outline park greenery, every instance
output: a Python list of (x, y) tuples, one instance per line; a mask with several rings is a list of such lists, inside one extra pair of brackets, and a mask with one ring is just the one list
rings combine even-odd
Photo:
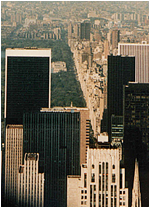
[[(61, 71), (57, 73), (53, 73), (52, 75), (51, 92), (51, 107), (58, 106), (70, 106), (72, 101), (73, 105), (73, 106), (80, 107), (85, 107), (86, 105), (80, 85), (79, 81), (76, 78), (76, 73), (74, 69), (74, 62), (72, 56), (72, 54), (68, 45), (63, 41), (59, 40), (55, 41), (51, 40), (34, 40), (26, 39), (28, 40), (6, 39), (2, 39), (1, 43), (2, 41), (1, 51), (5, 51), (6, 48), (21, 48), (28, 47), (47, 48), (51, 48), (52, 52), (52, 62), (58, 61), (62, 61), (66, 62), (67, 70), (67, 72)], [(4, 104), (5, 76), (5, 59), (1, 57), (1, 119), (2, 135), (2, 139), (4, 136)]]

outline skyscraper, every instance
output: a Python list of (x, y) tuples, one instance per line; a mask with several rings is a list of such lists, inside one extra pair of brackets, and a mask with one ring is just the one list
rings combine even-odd
[(107, 94), (107, 100), (108, 120), (108, 130), (109, 140), (111, 136), (111, 117), (113, 113), (116, 116), (123, 116), (123, 85), (127, 84), (129, 80), (130, 81), (134, 81), (135, 79), (135, 58), (133, 57), (129, 57), (115, 56), (112, 55), (108, 56), (108, 75)]
[(64, 108), (58, 107), (50, 109), (42, 109), (42, 112), (38, 113), (28, 113), (24, 114), (23, 124), (24, 132), (24, 152), (36, 152), (40, 154), (40, 158), (39, 165), (40, 172), (44, 172), (45, 183), (44, 190), (45, 202), (45, 206), (67, 206), (67, 174), (80, 174), (80, 163), (86, 162), (86, 152), (87, 146), (89, 142), (89, 122), (88, 113), (89, 113), (87, 108), (78, 108), (72, 107)]
[(67, 175), (67, 206), (70, 207), (118, 207), (123, 206), (128, 207), (128, 188), (125, 187), (125, 169), (120, 167), (120, 162), (119, 149), (94, 148), (88, 149), (87, 156), (87, 163), (81, 165), (81, 175)]
[(80, 23), (80, 39), (90, 40), (90, 29), (91, 25), (90, 27), (90, 22), (83, 21), (85, 22)]
[(39, 165), (39, 154), (37, 153), (26, 153), (24, 157), (24, 165), (20, 165), (18, 173), (18, 186), (17, 199), (17, 203), (19, 206), (26, 207), (43, 207), (44, 205), (44, 173), (39, 173), (38, 167)]
[(23, 126), (21, 125), (7, 125), (6, 128), (5, 148), (5, 199), (9, 206), (15, 206), (17, 201), (18, 181), (18, 177), (19, 167), (21, 163), (22, 165), (23, 149)]
[(126, 43), (119, 43), (118, 46), (118, 55), (131, 55), (135, 56), (135, 81), (141, 83), (149, 83), (149, 44), (144, 44)]
[(23, 120), (23, 113), (34, 111), (32, 112), (39, 111), (43, 107), (50, 107), (51, 83), (51, 49), (37, 49), (33, 48), (29, 49), (28, 48), (20, 49), (6, 49), (5, 67), (5, 108), (4, 117), (6, 120), (6, 124), (22, 124)]
[(132, 195), (131, 197), (133, 184), (134, 167), (135, 159), (137, 158), (140, 166), (139, 171), (139, 177), (141, 184), (141, 193), (142, 206), (146, 207), (149, 203), (149, 188), (147, 185), (149, 181), (149, 83), (141, 83), (129, 82), (128, 85), (125, 85), (123, 91), (123, 103), (124, 109), (123, 107), (124, 139), (124, 145), (123, 143), (124, 151), (124, 162), (127, 169), (127, 176), (129, 191), (129, 205), (131, 205)]

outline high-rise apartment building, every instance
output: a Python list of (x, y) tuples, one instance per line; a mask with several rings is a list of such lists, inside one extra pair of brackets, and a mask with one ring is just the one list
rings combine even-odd
[(87, 156), (87, 163), (81, 165), (81, 175), (67, 175), (67, 206), (70, 207), (128, 207), (128, 189), (125, 185), (125, 169), (120, 167), (120, 162), (119, 149), (92, 148), (88, 149)]
[(62, 206), (62, 207), (67, 205), (67, 175), (71, 174), (73, 175), (80, 174), (80, 164), (86, 161), (86, 151), (89, 141), (89, 129), (90, 125), (89, 120), (89, 110), (85, 108), (68, 107), (68, 108), (57, 107), (50, 109), (42, 109), (42, 112), (38, 113), (25, 113), (23, 122), (24, 134), (24, 152), (36, 152), (40, 154), (40, 158), (39, 165), (40, 172), (44, 172), (45, 183), (44, 190), (45, 201), (45, 206)]
[(23, 126), (21, 125), (7, 125), (6, 128), (5, 148), (5, 197), (6, 203), (7, 203), (11, 206), (15, 206), (17, 201), (18, 180), (18, 173), (20, 164), (22, 164), (23, 148)]
[(32, 112), (39, 111), (43, 107), (50, 107), (51, 83), (51, 49), (40, 49), (32, 48), (30, 49), (26, 48), (22, 49), (13, 48), (9, 49), (6, 49), (5, 68), (5, 108), (4, 117), (6, 120), (6, 124), (22, 124), (23, 120), (23, 113), (34, 111)]
[(38, 167), (39, 159), (39, 154), (37, 153), (26, 153), (24, 157), (24, 165), (20, 165), (20, 167), (18, 173), (18, 185), (17, 200), (17, 204), (22, 207), (43, 207), (44, 205), (44, 173), (39, 173)]
[(113, 113), (116, 116), (123, 116), (123, 85), (125, 85), (129, 82), (127, 81), (135, 81), (135, 58), (133, 57), (129, 57), (115, 56), (112, 55), (108, 56), (108, 73), (107, 92), (107, 100), (108, 120), (108, 132), (109, 138), (110, 140), (111, 132), (111, 117)]
[(85, 21), (81, 23), (80, 24), (80, 39), (90, 40), (90, 26), (91, 28), (90, 22)]
[(135, 56), (135, 81), (141, 83), (149, 83), (149, 44), (144, 44), (126, 43), (119, 43), (118, 46), (118, 55), (131, 55)]
[(120, 40), (120, 31), (118, 30), (113, 30), (111, 36), (112, 34), (112, 51), (114, 48), (118, 48), (118, 43)]

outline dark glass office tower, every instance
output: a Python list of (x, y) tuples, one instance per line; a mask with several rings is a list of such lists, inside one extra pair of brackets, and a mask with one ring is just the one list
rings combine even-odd
[(44, 176), (45, 180), (44, 185), (45, 188), (44, 193), (45, 198), (44, 200), (45, 206), (57, 207), (58, 206), (62, 207), (67, 206), (67, 175), (80, 175), (80, 112), (74, 112), (73, 110), (70, 112), (54, 112), (28, 113), (24, 114), (23, 121), (24, 153), (29, 152), (39, 153), (40, 159), (39, 165), (40, 171), (44, 172)]
[(135, 81), (135, 59), (134, 57), (124, 56), (126, 57), (116, 56), (111, 55), (109, 56), (108, 57), (108, 74), (107, 93), (107, 100), (108, 120), (108, 129), (109, 141), (111, 138), (111, 117), (113, 113), (116, 116), (123, 116), (123, 85), (125, 85), (129, 82), (127, 81)]
[(90, 29), (91, 25), (90, 27), (90, 22), (85, 22), (87, 21), (80, 23), (80, 39), (90, 40)]
[(51, 62), (51, 49), (6, 49), (6, 67), (5, 71), (6, 75), (5, 88), (5, 114), (6, 124), (22, 124), (23, 117), (23, 113), (28, 112), (35, 112), (39, 111), (43, 107), (49, 107), (50, 103), (50, 80), (51, 66), (50, 68)]
[(123, 93), (123, 105), (124, 133), (124, 142), (123, 146), (124, 152), (124, 160), (127, 171), (127, 175), (126, 176), (128, 181), (129, 193), (129, 207), (131, 204), (131, 195), (133, 184), (134, 168), (134, 164), (136, 157), (139, 162), (139, 172), (141, 188), (142, 206), (145, 207), (149, 206), (149, 186), (146, 184), (149, 184), (149, 84), (145, 83), (133, 83), (135, 82), (127, 84), (129, 85), (124, 86)]

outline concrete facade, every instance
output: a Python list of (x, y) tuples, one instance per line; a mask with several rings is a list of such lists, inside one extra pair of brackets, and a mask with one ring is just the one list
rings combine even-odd
[(18, 188), (17, 203), (19, 206), (36, 207), (43, 207), (44, 205), (44, 173), (39, 173), (38, 167), (39, 159), (39, 154), (37, 153), (26, 153), (24, 157), (24, 165), (21, 165), (19, 169), (18, 178)]
[(119, 43), (118, 46), (118, 55), (131, 55), (135, 56), (135, 81), (141, 83), (149, 83), (149, 44), (144, 44), (124, 43)]
[(23, 146), (23, 126), (21, 125), (7, 125), (6, 127), (6, 131), (5, 150), (5, 199), (7, 200), (14, 205), (16, 204), (17, 197), (18, 183), (18, 177), (19, 165), (22, 164)]
[(87, 159), (87, 164), (82, 164), (81, 169), (81, 176), (67, 176), (67, 206), (70, 207), (102, 207), (128, 207), (128, 188), (125, 187), (125, 169), (120, 167), (119, 149), (101, 149), (97, 148), (91, 149), (88, 148)]

